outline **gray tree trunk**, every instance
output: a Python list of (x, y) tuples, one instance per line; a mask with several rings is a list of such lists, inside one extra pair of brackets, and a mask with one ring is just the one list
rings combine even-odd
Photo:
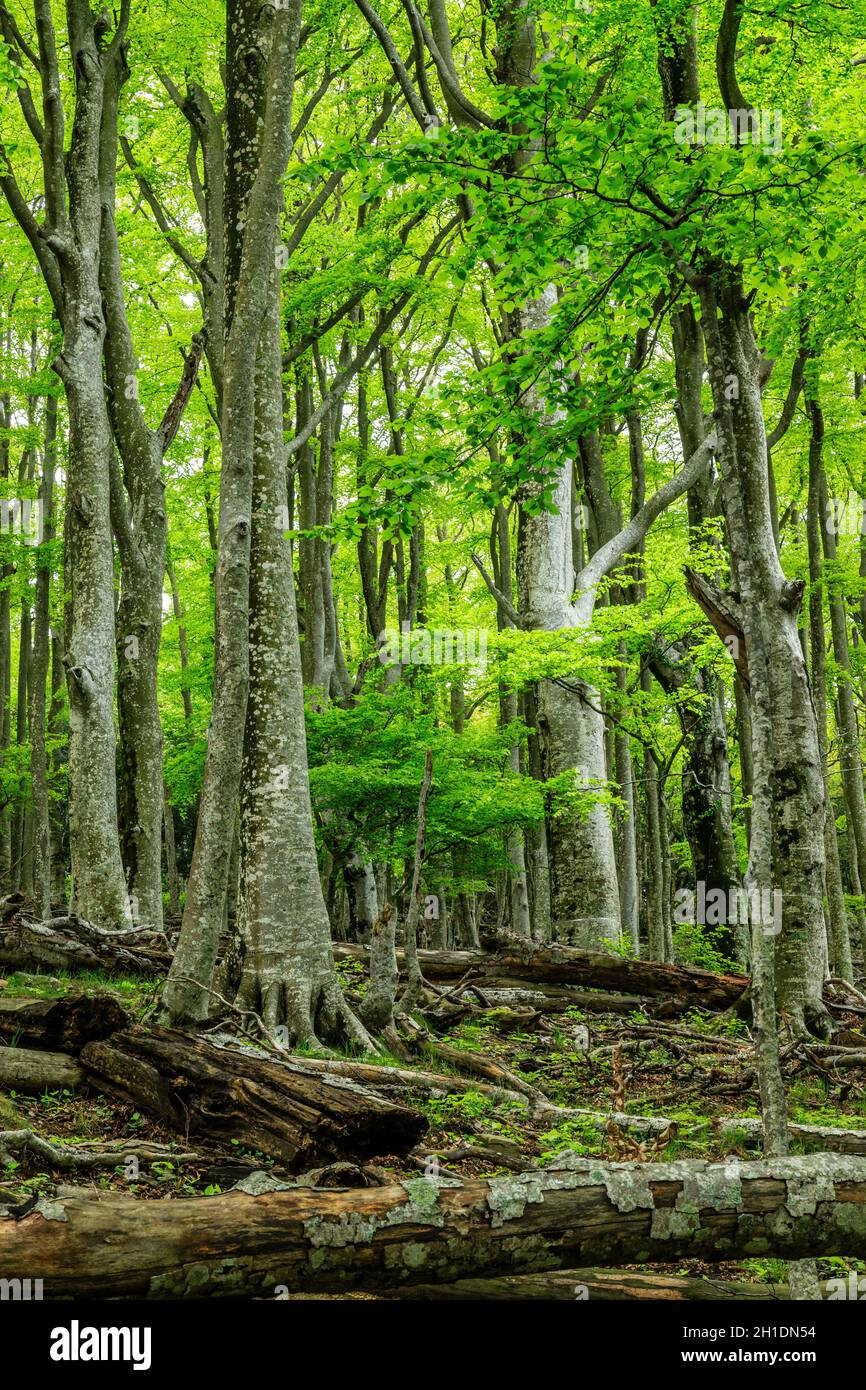
[[(227, 26), (227, 103), (225, 307), (226, 338), (222, 369), (222, 457), (217, 584), (217, 634), (213, 709), (193, 857), (179, 942), (163, 998), (164, 1015), (173, 1022), (205, 1017), (226, 901), (231, 841), (240, 788), (243, 737), (249, 685), (249, 622), (250, 558), (256, 413), (255, 394), (258, 345), (270, 303), (282, 178), (289, 157), (294, 65), (300, 25), (299, 5), (275, 13), (258, 9), (250, 0), (238, 0), (229, 7)], [(264, 68), (249, 55), (269, 54)]]
[(283, 447), (279, 289), (277, 272), (272, 270), (269, 300), (261, 331), (255, 386), (256, 405), (250, 599), (250, 685), (247, 709), (241, 819), (242, 864), (239, 927), (243, 956), (237, 1003), (257, 1010), (270, 1030), (283, 1026), (291, 1043), (318, 1045), (320, 1039), (369, 1043), (366, 1034), (347, 1007), (334, 969), (329, 924), (317, 862), (309, 787), (302, 677), (290, 549), (284, 522), (286, 468)]
[(63, 345), (54, 367), (65, 388), (69, 422), (66, 527), (67, 610), (64, 653), (69, 701), (69, 834), (73, 879), (73, 906), (81, 917), (108, 928), (126, 925), (129, 915), (118, 833), (114, 712), (114, 581), (109, 482), (114, 448), (103, 384), (102, 358), (105, 327), (98, 270), (101, 214), (99, 148), (105, 73), (123, 36), (118, 32), (105, 52), (96, 37), (97, 17), (78, 2), (68, 8), (68, 40), (77, 82), (70, 152), (64, 157), (64, 128), (54, 30), (47, 0), (38, 0), (37, 10), (46, 128), (46, 171), (47, 241), (63, 286)]
[[(758, 802), (766, 802), (772, 834), (772, 867), (763, 888), (781, 893), (781, 929), (775, 940), (777, 1004), (790, 1018), (795, 1032), (826, 1031), (827, 1017), (822, 998), (824, 780), (816, 718), (796, 625), (804, 584), (785, 579), (773, 538), (766, 464), (766, 440), (758, 379), (758, 354), (740, 278), (730, 267), (722, 267), (697, 279), (723, 468), (723, 498), (733, 557), (737, 600), (719, 594), (711, 617), (720, 631), (733, 638), (738, 668), (750, 687), (755, 795), (752, 834), (754, 840)], [(736, 382), (736, 398), (731, 397), (731, 382)]]
[[(35, 603), (30, 720), (34, 874), (34, 899), (39, 916), (45, 920), (50, 916), (52, 889), (52, 852), (46, 745), (46, 695), (50, 655), (50, 610), (51, 563), (49, 551), (37, 556), (36, 599)], [(54, 539), (54, 475), (56, 464), (57, 404), (54, 396), (47, 396), (45, 404), (44, 446), (40, 494), (42, 509), (42, 541), (47, 548)]]
[(825, 880), (829, 925), (828, 942), (832, 972), (842, 978), (853, 980), (851, 953), (834, 811), (830, 792), (828, 770), (826, 669), (823, 606), (823, 573), (821, 532), (822, 480), (823, 417), (816, 400), (807, 397), (807, 409), (810, 415), (811, 431), (809, 450), (809, 470), (807, 528), (810, 590), (809, 595), (809, 625), (811, 656), (811, 682), (824, 781), (825, 803), (824, 832), (825, 854)]

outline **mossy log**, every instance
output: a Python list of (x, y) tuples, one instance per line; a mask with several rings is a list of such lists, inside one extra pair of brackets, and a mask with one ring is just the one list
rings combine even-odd
[(84, 1082), (84, 1075), (80, 1066), (73, 1058), (64, 1053), (48, 1052), (15, 1047), (0, 1046), (0, 1088), (28, 1094), (39, 1095), (46, 1091), (78, 1089)]

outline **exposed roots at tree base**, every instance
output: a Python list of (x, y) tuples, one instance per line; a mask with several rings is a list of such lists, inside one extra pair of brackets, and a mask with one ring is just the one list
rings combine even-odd
[(277, 967), (258, 964), (248, 958), (244, 962), (234, 1002), (236, 1008), (256, 1014), (267, 1035), (284, 1046), (320, 1049), (349, 1046), (368, 1053), (380, 1050), (347, 1002), (331, 961), (324, 962), (302, 979), (287, 978), (285, 971)]
[(830, 1041), (834, 1030), (833, 1018), (823, 1003), (817, 1004), (808, 1000), (800, 1004), (782, 1009), (780, 1013), (780, 1020), (791, 1041)]

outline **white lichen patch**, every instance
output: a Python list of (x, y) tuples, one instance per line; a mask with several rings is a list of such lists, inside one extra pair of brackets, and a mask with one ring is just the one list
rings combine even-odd
[(787, 1191), (785, 1206), (792, 1216), (809, 1215), (815, 1213), (820, 1202), (835, 1202), (835, 1186), (830, 1174), (819, 1172), (806, 1178), (798, 1176), (788, 1178), (786, 1185)]
[(65, 1222), (69, 1220), (64, 1205), (60, 1202), (51, 1201), (46, 1198), (40, 1198), (34, 1206), (33, 1211), (37, 1213), (47, 1220), (60, 1221)]
[(236, 1182), (230, 1190), (242, 1192), (248, 1195), (257, 1196), (270, 1192), (294, 1190), (298, 1187), (297, 1183), (286, 1182), (262, 1170), (256, 1170)]
[(652, 1240), (662, 1240), (675, 1239), (694, 1235), (700, 1230), (700, 1222), (697, 1212), (680, 1210), (673, 1208), (654, 1209), (651, 1220), (650, 1235)]
[(683, 1176), (682, 1189), (676, 1198), (675, 1205), (678, 1210), (686, 1212), (698, 1212), (703, 1209), (720, 1210), (740, 1209), (742, 1205), (742, 1184), (739, 1164), (726, 1162), (721, 1164), (701, 1162), (692, 1164)]
[(375, 1231), (388, 1223), (383, 1218), (367, 1217), (360, 1213), (341, 1213), (337, 1218), (325, 1215), (318, 1216), (308, 1219), (304, 1224), (304, 1234), (312, 1248), (311, 1262), (315, 1261), (316, 1250), (327, 1248), (340, 1248), (372, 1241)]
[[(543, 1172), (521, 1174), (513, 1176), (491, 1179), (488, 1185), (487, 1204), (491, 1212), (491, 1226), (497, 1227), (507, 1221), (520, 1219), (528, 1204), (542, 1202), (546, 1193), (561, 1190), (570, 1190), (580, 1187), (597, 1186), (598, 1182), (585, 1165), (558, 1162)], [(563, 1155), (562, 1158), (573, 1158), (575, 1155)]]
[(370, 1242), (376, 1231), (403, 1225), (423, 1225), (441, 1228), (446, 1221), (439, 1203), (440, 1193), (445, 1188), (462, 1186), (458, 1179), (433, 1176), (407, 1180), (400, 1184), (407, 1193), (408, 1202), (391, 1208), (384, 1214), (377, 1216), (341, 1213), (339, 1217), (321, 1216), (312, 1218), (304, 1223), (304, 1232), (313, 1249), (327, 1247), (335, 1248)]

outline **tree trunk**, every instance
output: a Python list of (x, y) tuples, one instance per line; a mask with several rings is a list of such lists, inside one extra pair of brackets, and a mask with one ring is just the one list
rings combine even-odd
[[(69, 50), (76, 77), (76, 99), (70, 155), (64, 160), (62, 115), (52, 106), (51, 148), (56, 161), (46, 190), (49, 224), (59, 243), (57, 261), (63, 278), (63, 347), (54, 367), (66, 391), (69, 425), (66, 489), (66, 562), (68, 602), (64, 654), (69, 700), (69, 833), (73, 880), (73, 907), (84, 919), (115, 929), (128, 921), (128, 905), (118, 836), (114, 710), (114, 578), (109, 484), (114, 448), (103, 381), (103, 345), (105, 326), (98, 270), (101, 209), (99, 174), (99, 145), (106, 61), (96, 36), (97, 17), (78, 7), (69, 10)], [(59, 91), (54, 35), (47, 7), (40, 21), (40, 54)], [(65, 188), (60, 185), (65, 164)]]
[[(727, 266), (699, 278), (708, 361), (718, 424), (726, 517), (735, 561), (736, 601), (717, 592), (705, 609), (719, 632), (735, 644), (735, 659), (750, 688), (755, 796), (769, 801), (773, 862), (761, 887), (781, 894), (781, 929), (775, 940), (777, 1003), (789, 1016), (795, 1033), (825, 1032), (828, 1018), (822, 1002), (823, 881), (824, 873), (824, 785), (816, 718), (797, 629), (797, 614), (805, 585), (785, 579), (773, 539), (766, 468), (766, 441), (758, 379), (758, 353), (739, 274)], [(737, 399), (730, 399), (731, 383), (736, 382)]]
[[(631, 740), (627, 732), (617, 725), (614, 738), (616, 778), (622, 809), (617, 818), (617, 853), (619, 872), (620, 904), (623, 931), (630, 942), (635, 957), (640, 956), (639, 913), (639, 895), (637, 857), (637, 808)], [(624, 701), (628, 677), (624, 642), (620, 647), (616, 677), (618, 694)]]
[[(265, 12), (248, 0), (234, 0), (229, 9), (227, 27), (227, 99), (225, 308), (226, 322), (222, 401), (222, 456), (217, 591), (217, 637), (214, 696), (204, 779), (180, 939), (162, 1003), (163, 1015), (171, 1023), (205, 1018), (227, 896), (232, 827), (237, 813), (249, 682), (250, 557), (256, 424), (256, 371), (259, 343), (271, 298), (278, 211), (282, 201), (281, 179), (288, 162), (294, 67), (300, 24), (299, 8)], [(251, 52), (269, 54), (266, 64), (250, 61)]]
[[(52, 851), (46, 744), (46, 698), (50, 653), (50, 609), (51, 563), (49, 550), (37, 556), (36, 596), (35, 601), (30, 715), (32, 804), (34, 857), (33, 873), (35, 909), (43, 919), (50, 915), (52, 880)], [(53, 489), (56, 458), (57, 402), (53, 396), (48, 396), (45, 406), (44, 449), (40, 498), (42, 509), (42, 542), (47, 548), (54, 539)]]
[(289, 1042), (317, 1045), (319, 1040), (343, 1039), (363, 1045), (369, 1041), (345, 1001), (333, 964), (329, 923), (320, 880), (313, 829), (304, 717), (303, 687), (290, 548), (285, 532), (285, 461), (282, 449), (282, 415), (279, 292), (276, 274), (273, 270), (269, 301), (261, 332), (257, 370), (250, 601), (249, 687), (242, 800), (242, 859), (239, 922), (243, 959), (238, 1004), (259, 1010), (268, 1029), (285, 1028)]
[(828, 908), (830, 957), (834, 974), (849, 981), (853, 978), (849, 938), (834, 811), (829, 786), (827, 732), (826, 649), (823, 610), (823, 578), (821, 508), (823, 504), (822, 483), (823, 416), (816, 400), (807, 396), (807, 409), (810, 419), (807, 537), (810, 588), (809, 597), (809, 627), (811, 654), (811, 686), (815, 709), (825, 793), (824, 841), (825, 845), (825, 880)]
[(391, 903), (386, 903), (371, 931), (369, 984), (360, 1009), (360, 1017), (365, 1026), (373, 1032), (383, 1033), (394, 1027), (394, 1011), (398, 972), (395, 944), (396, 917)]
[[(556, 939), (574, 946), (597, 947), (604, 940), (619, 942), (621, 925), (616, 857), (609, 808), (596, 800), (584, 812), (551, 818), (548, 825), (552, 921)], [(565, 463), (555, 483), (554, 500), (557, 511), (521, 512), (518, 536), (518, 593), (524, 622), (533, 629), (555, 630), (576, 625), (569, 600), (574, 587), (570, 517), (571, 468)], [(577, 789), (596, 793), (607, 786), (603, 719), (598, 692), (589, 688), (579, 691), (563, 683), (543, 679), (537, 688), (537, 715), (542, 767), (545, 781), (568, 775)]]

